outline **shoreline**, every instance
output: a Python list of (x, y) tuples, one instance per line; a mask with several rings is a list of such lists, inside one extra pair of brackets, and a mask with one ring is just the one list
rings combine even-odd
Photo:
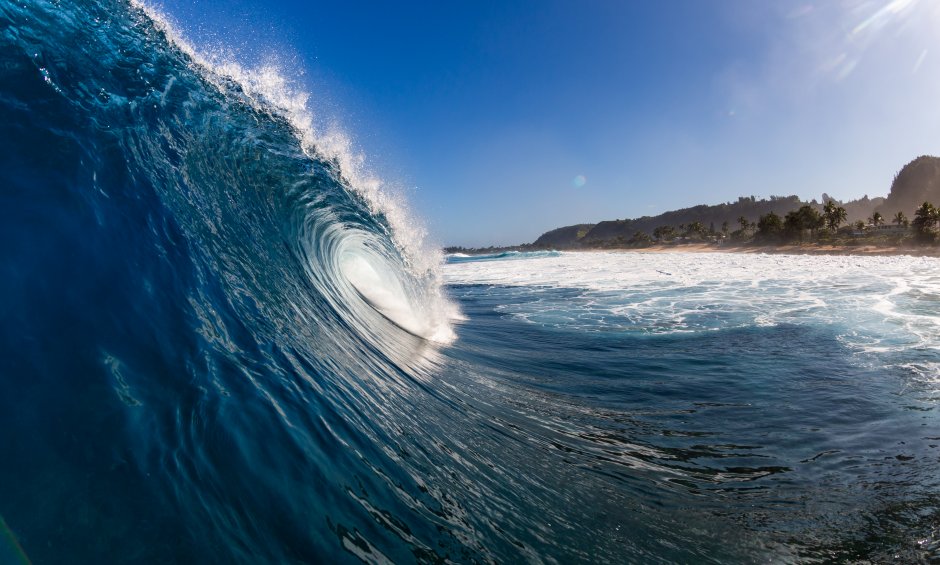
[(692, 243), (688, 244), (664, 245), (653, 245), (648, 247), (626, 248), (563, 249), (558, 251), (567, 252), (593, 252), (591, 251), (654, 253), (730, 253), (753, 254), (803, 255), (876, 256), (940, 257), (940, 247), (879, 246), (875, 245), (843, 246), (808, 244), (802, 244), (755, 246), (736, 246), (726, 245), (722, 246), (706, 243)]

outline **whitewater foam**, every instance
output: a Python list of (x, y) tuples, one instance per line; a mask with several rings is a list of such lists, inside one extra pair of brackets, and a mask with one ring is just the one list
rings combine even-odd
[(940, 267), (935, 259), (904, 256), (887, 257), (621, 252), (580, 252), (551, 257), (534, 257), (522, 262), (508, 258), (498, 261), (450, 261), (444, 269), (447, 284), (483, 284), (501, 287), (502, 294), (525, 299), (508, 300), (497, 308), (501, 312), (533, 323), (592, 331), (636, 331), (654, 334), (696, 332), (755, 326), (810, 323), (841, 326), (840, 340), (857, 350), (872, 353), (920, 348), (940, 349), (940, 327), (937, 323), (937, 282), (940, 278)]
[(361, 247), (356, 250), (344, 252), (340, 260), (340, 271), (365, 301), (376, 310), (396, 325), (414, 335), (440, 343), (448, 343), (454, 340), (455, 336), (449, 325), (440, 323), (440, 317), (426, 310), (426, 305), (417, 303), (415, 297), (409, 295), (401, 281), (394, 276), (394, 271), (380, 256), (366, 252)]

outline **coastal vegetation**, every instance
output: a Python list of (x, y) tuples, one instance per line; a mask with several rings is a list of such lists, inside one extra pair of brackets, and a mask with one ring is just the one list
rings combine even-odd
[(718, 247), (791, 246), (862, 247), (917, 247), (937, 245), (940, 210), (935, 203), (940, 203), (940, 157), (921, 156), (908, 163), (895, 175), (887, 197), (867, 198), (843, 202), (823, 194), (821, 201), (803, 201), (797, 196), (771, 196), (767, 200), (745, 195), (736, 201), (715, 205), (703, 205), (667, 212), (657, 216), (603, 221), (596, 224), (579, 224), (555, 229), (543, 234), (533, 243), (506, 247), (492, 247), (483, 249), (447, 248), (448, 252), (480, 253), (510, 250), (647, 248), (653, 246), (675, 246), (687, 244), (710, 244)]

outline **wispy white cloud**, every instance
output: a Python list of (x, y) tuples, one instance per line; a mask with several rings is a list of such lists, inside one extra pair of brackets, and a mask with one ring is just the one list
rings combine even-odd
[(921, 66), (924, 62), (928, 53), (928, 49), (924, 49), (921, 53), (914, 65), (912, 70), (912, 74), (916, 74), (920, 69)]
[[(940, 153), (940, 104), (940, 58), (929, 56), (940, 48), (940, 2), (933, 0), (820, 0), (776, 4), (771, 9), (743, 1), (734, 8), (746, 12), (738, 22), (755, 39), (738, 60), (729, 61), (716, 78), (720, 108), (735, 108), (735, 121), (711, 143), (732, 157), (727, 160), (755, 171), (751, 184), (761, 183), (765, 190), (814, 195), (822, 188), (839, 197), (857, 197), (864, 193), (884, 194), (892, 176), (906, 161), (922, 153)], [(774, 179), (766, 179), (766, 172), (779, 169)], [(778, 168), (782, 161), (789, 163), (783, 171)]]

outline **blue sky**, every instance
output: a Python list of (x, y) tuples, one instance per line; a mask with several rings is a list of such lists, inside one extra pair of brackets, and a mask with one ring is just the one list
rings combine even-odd
[(353, 139), (370, 167), (393, 190), (402, 191), (438, 243), (475, 246), (529, 242), (548, 229), (570, 224), (650, 215), (681, 207), (734, 200), (741, 195), (790, 195), (819, 199), (823, 191), (839, 199), (885, 195), (896, 170), (919, 154), (940, 154), (940, 4), (932, 0), (850, 0), (757, 2), (746, 0), (455, 2), (410, 3), (335, 1), (328, 3), (282, 0), (164, 0), (157, 4), (199, 49), (227, 52), (247, 66), (275, 63), (286, 77), (311, 94), (309, 105), (322, 123), (338, 123)]

